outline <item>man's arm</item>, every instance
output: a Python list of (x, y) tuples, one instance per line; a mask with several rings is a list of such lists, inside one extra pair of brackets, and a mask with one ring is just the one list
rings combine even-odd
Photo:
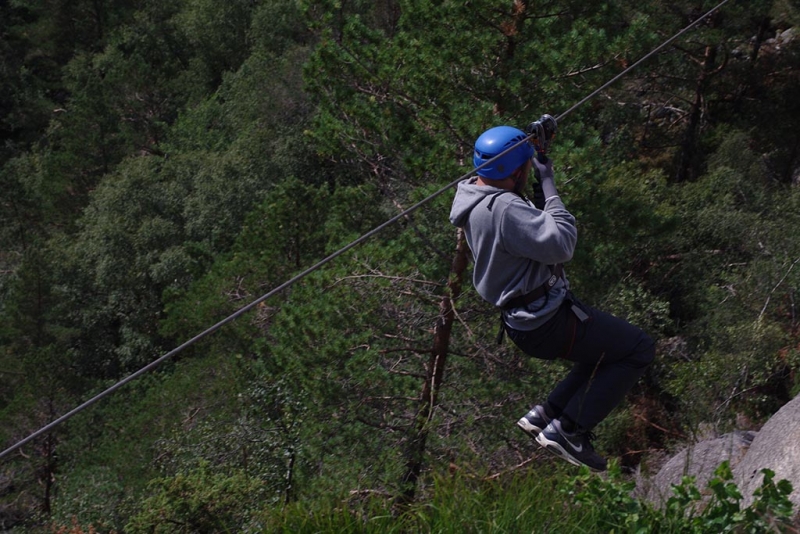
[(555, 185), (554, 174), (552, 166), (552, 160), (548, 157), (544, 163), (539, 161), (538, 157), (532, 158), (534, 169), (534, 175), (541, 187), (545, 203), (550, 197), (559, 196)]

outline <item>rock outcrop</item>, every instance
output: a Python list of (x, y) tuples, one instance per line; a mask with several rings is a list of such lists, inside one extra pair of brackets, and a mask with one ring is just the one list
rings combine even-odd
[(733, 468), (734, 479), (744, 497), (743, 506), (751, 505), (753, 492), (761, 486), (763, 478), (762, 469), (767, 468), (775, 472), (775, 481), (786, 479), (791, 483), (794, 490), (790, 496), (795, 512), (800, 511), (800, 396), (797, 396), (773, 415), (757, 434), (743, 459)]
[(695, 476), (695, 485), (702, 491), (713, 476), (716, 469), (723, 461), (728, 460), (733, 468), (737, 466), (746, 454), (755, 436), (755, 432), (743, 431), (737, 431), (712, 439), (705, 440), (685, 448), (666, 462), (655, 476), (648, 483), (648, 487), (644, 494), (652, 502), (661, 504), (673, 495), (672, 485), (680, 484), (684, 476)]
[(694, 476), (699, 489), (704, 492), (718, 465), (727, 459), (730, 463), (735, 481), (743, 496), (742, 506), (746, 507), (753, 503), (753, 492), (761, 486), (763, 479), (762, 470), (766, 468), (775, 472), (775, 482), (785, 479), (792, 483), (793, 491), (790, 496), (796, 513), (800, 511), (800, 395), (779, 409), (758, 432), (748, 431), (738, 431), (711, 439), (704, 440), (687, 447), (664, 463), (658, 473), (649, 480), (640, 480), (637, 493), (660, 505), (673, 495), (671, 488), (673, 484), (680, 484), (684, 476)]

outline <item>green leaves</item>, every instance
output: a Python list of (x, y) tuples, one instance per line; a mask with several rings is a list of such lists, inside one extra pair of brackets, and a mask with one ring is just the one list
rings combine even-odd
[(152, 481), (150, 489), (153, 495), (143, 502), (141, 511), (134, 515), (125, 527), (125, 531), (134, 533), (196, 531), (230, 531), (239, 529), (248, 522), (249, 517), (259, 501), (260, 480), (250, 478), (246, 472), (240, 471), (227, 475), (210, 473), (204, 464), (197, 469), (184, 474)]
[(715, 471), (715, 476), (708, 482), (708, 492), (702, 491), (695, 486), (693, 477), (685, 477), (680, 485), (673, 485), (673, 494), (660, 509), (631, 495), (634, 484), (621, 476), (618, 465), (610, 464), (607, 480), (591, 474), (583, 467), (581, 473), (564, 484), (562, 491), (570, 496), (574, 494), (577, 507), (585, 506), (597, 521), (596, 528), (605, 532), (664, 533), (750, 532), (754, 533), (783, 532), (790, 528), (791, 504), (787, 499), (793, 488), (785, 479), (777, 484), (773, 482), (774, 473), (765, 468), (762, 486), (756, 493), (754, 503), (745, 509), (741, 507), (742, 495), (733, 480), (730, 464), (725, 460)]

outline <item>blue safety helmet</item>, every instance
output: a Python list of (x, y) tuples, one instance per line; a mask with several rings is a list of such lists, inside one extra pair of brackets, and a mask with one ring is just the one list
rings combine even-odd
[[(508, 126), (498, 126), (485, 131), (475, 142), (473, 162), (476, 167), (491, 159), (527, 137), (524, 132), (516, 128)], [(509, 176), (519, 167), (534, 155), (534, 148), (529, 142), (525, 142), (488, 165), (478, 170), (477, 174), (483, 178), (492, 179), (503, 179)]]

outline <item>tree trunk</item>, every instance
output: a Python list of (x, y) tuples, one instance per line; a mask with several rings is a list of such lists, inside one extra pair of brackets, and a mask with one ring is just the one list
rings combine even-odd
[[(676, 181), (681, 182), (693, 179), (697, 171), (696, 166), (697, 141), (702, 124), (702, 119), (704, 104), (704, 99), (709, 79), (716, 67), (717, 48), (715, 44), (710, 44), (705, 47), (700, 70), (695, 87), (695, 97), (691, 109), (688, 122), (681, 145)], [(717, 27), (719, 16), (710, 18), (711, 27)]]
[[(529, 7), (528, 0), (513, 0), (511, 10), (511, 16), (508, 21), (501, 25), (501, 30), (505, 37), (505, 41), (497, 74), (497, 78), (506, 79), (509, 77), (509, 66), (513, 60), (516, 52), (518, 36), (522, 33), (526, 19), (526, 15)], [(505, 114), (508, 100), (517, 97), (500, 91), (495, 97), (495, 102), (493, 112), (496, 116), (501, 116)]]
[[(43, 458), (43, 464), (39, 472), (39, 484), (43, 487), (43, 492), (41, 506), (41, 511), (45, 517), (49, 517), (52, 510), (52, 504), (53, 492), (57, 467), (57, 458), (55, 454), (56, 446), (56, 438), (52, 432), (44, 437), (41, 449), (41, 455)], [(53, 399), (49, 399), (48, 406), (50, 414), (49, 420), (52, 420), (55, 412)]]
[(421, 396), (414, 425), (406, 451), (406, 469), (402, 480), (403, 488), (398, 503), (405, 504), (414, 500), (416, 485), (422, 469), (427, 438), (430, 430), (430, 423), (437, 404), (438, 393), (443, 381), (452, 327), (455, 317), (453, 303), (460, 295), (463, 281), (467, 266), (467, 254), (468, 250), (462, 229), (458, 229), (456, 253), (451, 266), (447, 290), (440, 301), (439, 308), (439, 317), (434, 330), (433, 345), (426, 372), (426, 379)]

